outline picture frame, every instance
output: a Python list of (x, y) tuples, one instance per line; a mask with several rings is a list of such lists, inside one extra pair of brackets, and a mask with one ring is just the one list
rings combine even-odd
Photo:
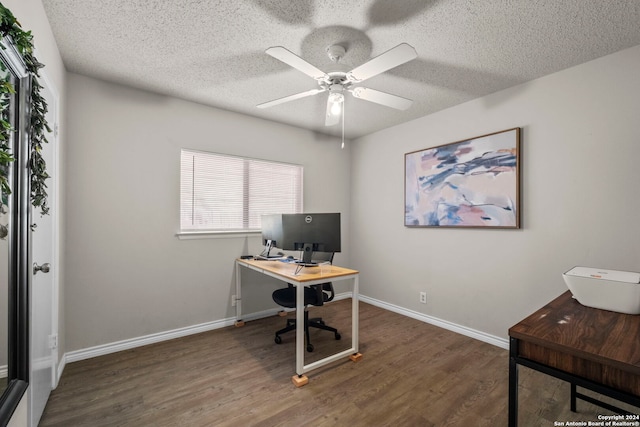
[(521, 129), (517, 127), (405, 154), (405, 227), (468, 228), (490, 228), (519, 229), (521, 224), (520, 193), (520, 157)]

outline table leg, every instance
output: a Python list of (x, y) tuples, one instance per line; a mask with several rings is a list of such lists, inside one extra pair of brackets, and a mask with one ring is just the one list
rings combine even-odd
[(242, 268), (240, 264), (236, 262), (236, 297), (235, 301), (236, 307), (236, 319), (235, 326), (239, 327), (245, 324), (242, 318), (242, 310), (241, 303), (242, 305), (241, 290), (241, 272)]
[(358, 334), (359, 328), (359, 278), (357, 275), (353, 280), (352, 301), (352, 345), (354, 352), (350, 359), (355, 362), (360, 360), (362, 356), (359, 352), (359, 336)]
[(517, 427), (518, 415), (518, 368), (516, 358), (518, 350), (518, 341), (512, 337), (510, 341), (509, 376), (508, 408), (508, 427)]
[[(305, 349), (304, 318), (304, 285), (299, 283), (296, 287), (296, 370), (297, 376), (294, 376), (294, 384), (298, 386), (306, 384), (306, 382), (300, 378), (306, 378), (304, 375), (304, 353)], [(298, 376), (298, 383), (295, 379)]]

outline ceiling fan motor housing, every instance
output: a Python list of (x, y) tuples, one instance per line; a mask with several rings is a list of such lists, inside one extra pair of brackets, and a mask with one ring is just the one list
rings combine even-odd
[(339, 93), (343, 92), (344, 88), (344, 85), (340, 82), (332, 82), (334, 83), (329, 85), (329, 89), (330, 93)]

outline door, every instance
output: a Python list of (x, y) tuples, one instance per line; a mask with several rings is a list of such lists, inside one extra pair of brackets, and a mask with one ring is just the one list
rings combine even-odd
[(30, 426), (37, 426), (51, 391), (57, 384), (56, 370), (58, 363), (57, 339), (58, 323), (57, 307), (58, 263), (56, 247), (57, 235), (56, 221), (57, 209), (57, 175), (56, 171), (57, 159), (58, 98), (54, 89), (42, 71), (38, 81), (43, 87), (41, 94), (46, 100), (48, 107), (46, 119), (53, 132), (46, 135), (48, 144), (43, 144), (42, 154), (47, 166), (47, 173), (51, 176), (47, 181), (47, 189), (49, 209), (49, 215), (42, 215), (39, 209), (32, 208), (32, 221), (35, 225), (31, 234), (33, 272), (31, 290), (31, 366), (30, 395)]

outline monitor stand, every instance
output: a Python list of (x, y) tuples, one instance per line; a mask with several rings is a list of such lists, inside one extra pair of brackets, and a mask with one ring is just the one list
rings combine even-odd
[(312, 261), (313, 249), (313, 244), (309, 243), (304, 243), (302, 248), (303, 254), (302, 260), (301, 260), (296, 263), (305, 266), (315, 266), (318, 264)]
[(274, 246), (274, 242), (271, 240), (267, 240), (263, 251), (258, 257), (262, 259), (273, 259), (280, 258), (283, 256), (281, 255), (270, 255), (270, 251)]

